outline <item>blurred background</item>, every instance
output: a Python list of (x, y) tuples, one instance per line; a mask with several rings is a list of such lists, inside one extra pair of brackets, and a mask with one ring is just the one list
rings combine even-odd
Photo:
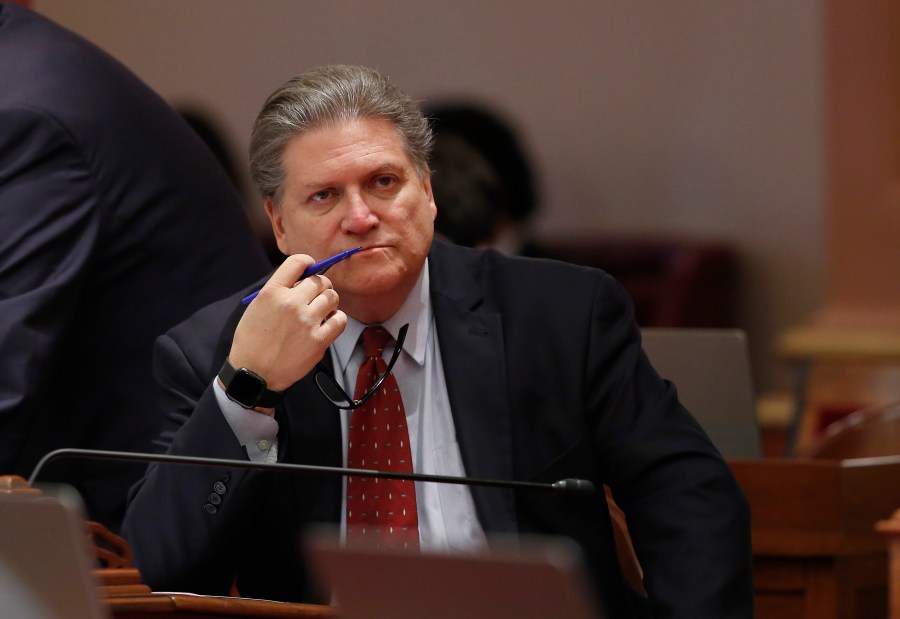
[(793, 368), (775, 352), (778, 334), (817, 315), (826, 303), (830, 254), (828, 247), (828, 6), (840, 3), (817, 0), (614, 1), (572, 0), (557, 3), (514, 0), (335, 0), (327, 1), (156, 0), (152, 2), (101, 0), (33, 0), (32, 7), (109, 51), (176, 107), (200, 111), (217, 124), (237, 163), (237, 181), (262, 236), (267, 230), (259, 201), (246, 180), (246, 151), (251, 124), (264, 98), (284, 80), (312, 66), (329, 63), (367, 64), (380, 70), (426, 107), (454, 101), (474, 102), (498, 112), (516, 132), (531, 163), (538, 198), (535, 212), (525, 223), (529, 237), (548, 246), (659, 241), (727, 247), (735, 266), (729, 323), (747, 331), (759, 392), (789, 390)]

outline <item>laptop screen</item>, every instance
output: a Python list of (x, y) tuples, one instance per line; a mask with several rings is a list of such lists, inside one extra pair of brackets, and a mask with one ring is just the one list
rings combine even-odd
[(680, 400), (698, 421), (725, 458), (758, 458), (762, 456), (761, 441), (755, 403), (755, 396), (745, 334), (738, 329), (678, 329), (644, 328), (642, 332), (644, 350), (659, 374), (676, 385)]
[(98, 587), (91, 573), (93, 554), (88, 542), (87, 530), (76, 509), (53, 497), (18, 497), (14, 495), (0, 495), (0, 529), (5, 533), (0, 538), (0, 608), (4, 617), (15, 617), (19, 619), (109, 619), (108, 610), (100, 603)]
[(564, 617), (568, 619), (602, 619), (586, 581), (580, 554), (573, 542), (560, 539), (536, 539), (471, 554), (413, 553), (372, 548), (342, 547), (334, 531), (313, 531), (302, 540), (304, 553), (320, 583), (323, 592), (331, 591), (342, 619), (460, 619), (520, 619), (524, 617)]

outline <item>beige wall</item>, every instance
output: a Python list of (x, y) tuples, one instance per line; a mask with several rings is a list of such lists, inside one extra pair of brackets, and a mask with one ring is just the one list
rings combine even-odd
[(335, 62), (370, 64), (387, 73), (416, 98), (432, 100), (444, 96), (469, 96), (492, 102), (508, 112), (528, 141), (543, 182), (544, 203), (535, 231), (548, 236), (615, 232), (662, 233), (730, 240), (742, 253), (746, 275), (742, 293), (742, 325), (749, 333), (761, 388), (787, 384), (785, 370), (770, 354), (775, 331), (806, 319), (822, 302), (824, 177), (822, 11), (818, 0), (642, 0), (578, 0), (547, 2), (520, 0), (345, 0), (318, 1), (156, 0), (151, 2), (104, 0), (34, 0), (35, 8), (106, 48), (171, 102), (197, 102), (213, 109), (243, 154), (250, 125), (265, 95), (288, 76), (314, 65)]

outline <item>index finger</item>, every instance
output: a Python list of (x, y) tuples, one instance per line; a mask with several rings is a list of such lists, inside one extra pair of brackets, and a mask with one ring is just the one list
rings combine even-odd
[(248, 295), (241, 300), (242, 305), (248, 305), (263, 291), (281, 287), (290, 287), (299, 280), (305, 270), (313, 261), (310, 256), (302, 254), (290, 256), (280, 265), (261, 289)]
[(300, 279), (303, 273), (310, 265), (314, 263), (314, 259), (310, 256), (305, 254), (294, 254), (286, 258), (282, 264), (278, 267), (264, 286), (264, 288), (271, 286), (284, 287), (291, 288)]

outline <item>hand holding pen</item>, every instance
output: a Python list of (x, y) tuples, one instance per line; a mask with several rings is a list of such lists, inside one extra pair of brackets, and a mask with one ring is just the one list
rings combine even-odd
[[(301, 276), (300, 281), (310, 276), (324, 273), (330, 267), (348, 258), (363, 248), (357, 247), (339, 253), (307, 267)], [(256, 291), (242, 299), (242, 304), (247, 305), (254, 300), (260, 291)]]
[(309, 373), (346, 326), (347, 317), (339, 308), (340, 299), (327, 275), (321, 275), (326, 269), (355, 252), (345, 252), (316, 264), (309, 255), (294, 255), (287, 258), (273, 273), (255, 301), (249, 299), (235, 329), (228, 358), (234, 368), (246, 368), (263, 378), (269, 390), (283, 391)]

